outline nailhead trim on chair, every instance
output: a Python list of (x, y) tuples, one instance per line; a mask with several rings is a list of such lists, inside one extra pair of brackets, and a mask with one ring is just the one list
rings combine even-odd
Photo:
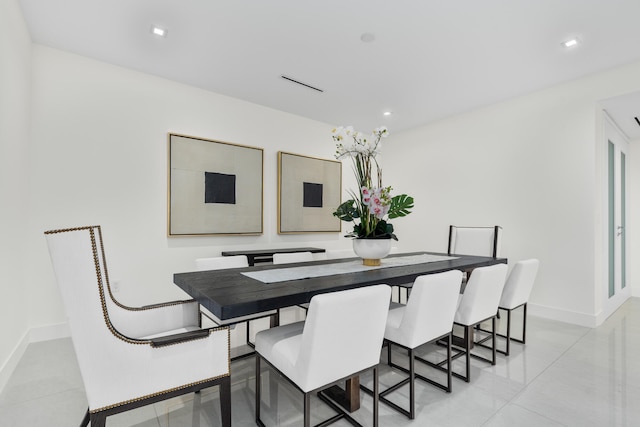
[(89, 230), (90, 236), (95, 268), (104, 320), (110, 332), (117, 338), (130, 344), (146, 344), (151, 345), (151, 340), (137, 340), (129, 338), (119, 333), (113, 326), (108, 316), (104, 292), (104, 286), (102, 278), (95, 235), (95, 229), (98, 230), (101, 241), (101, 245), (103, 260), (105, 263), (105, 278), (106, 276), (106, 262), (104, 256), (104, 249), (102, 243), (101, 226), (85, 226), (83, 227), (79, 227), (46, 231), (45, 234), (52, 234), (77, 231)]
[[(131, 311), (142, 311), (154, 309), (160, 307), (179, 305), (193, 302), (196, 300), (180, 300), (140, 307), (133, 307), (127, 306), (119, 302), (114, 296), (111, 288), (105, 253), (103, 244), (101, 244), (101, 253), (105, 269), (104, 273), (106, 282), (106, 287), (109, 293), (111, 300), (120, 308)], [(72, 231), (91, 230), (97, 228), (101, 243), (102, 241), (101, 226), (85, 226), (83, 227), (79, 227), (47, 231), (43, 234), (52, 234)]]
[(137, 402), (146, 399), (151, 398), (176, 391), (191, 387), (197, 385), (216, 380), (230, 375), (230, 373), (219, 375), (219, 376), (195, 382), (176, 387), (158, 392), (117, 403), (113, 404), (100, 408), (88, 411), (91, 413), (95, 413), (115, 408), (124, 405)]
[[(108, 273), (106, 267), (106, 259), (104, 249), (102, 242), (101, 226), (96, 225), (92, 226), (86, 226), (46, 231), (43, 234), (54, 234), (67, 232), (88, 230), (90, 234), (93, 255), (99, 289), (99, 291), (103, 313), (103, 317), (110, 332), (117, 338), (130, 344), (144, 344), (151, 345), (152, 340), (135, 340), (127, 337), (121, 334), (114, 328), (109, 319), (105, 301), (104, 288), (100, 271), (100, 266), (97, 249), (97, 245), (95, 237), (95, 229), (97, 229), (100, 238), (102, 258), (105, 266), (105, 277), (108, 282)], [(177, 305), (191, 301), (178, 301), (141, 308), (141, 310), (147, 310), (156, 307)], [(230, 355), (230, 333), (228, 327), (209, 328), (209, 335), (201, 339), (207, 338), (212, 332), (226, 329), (229, 336), (228, 341), (228, 351)], [(118, 304), (114, 298), (113, 300), (119, 305), (124, 308), (129, 308)], [(228, 369), (230, 373), (230, 362)]]
[(154, 309), (160, 307), (172, 306), (177, 305), (194, 302), (195, 300), (190, 300), (174, 301), (140, 307), (133, 307), (127, 306), (121, 303), (117, 300), (113, 294), (111, 289), (105, 253), (104, 248), (102, 235), (100, 226), (97, 226), (98, 232), (100, 239), (101, 244), (100, 246), (104, 268), (104, 273), (108, 292), (111, 299), (117, 306), (123, 309), (130, 311), (142, 311)]

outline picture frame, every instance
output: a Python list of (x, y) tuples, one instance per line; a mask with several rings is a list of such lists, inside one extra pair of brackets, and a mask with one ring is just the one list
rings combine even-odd
[(259, 148), (174, 133), (168, 133), (168, 236), (258, 235), (263, 233), (263, 149)]
[(335, 160), (327, 160), (293, 153), (278, 151), (278, 234), (325, 233), (341, 231), (341, 221), (332, 214), (341, 203), (342, 191), (342, 163)]

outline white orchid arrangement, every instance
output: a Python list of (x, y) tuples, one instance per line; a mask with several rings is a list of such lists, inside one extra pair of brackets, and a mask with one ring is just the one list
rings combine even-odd
[(361, 132), (354, 131), (352, 126), (334, 128), (331, 135), (336, 144), (336, 159), (341, 160), (347, 158), (352, 160), (355, 176), (360, 188), (358, 194), (350, 192), (353, 198), (341, 204), (333, 214), (341, 220), (354, 223), (354, 230), (345, 237), (370, 238), (397, 238), (393, 232), (393, 226), (384, 219), (391, 219), (408, 215), (414, 203), (413, 198), (404, 194), (391, 197), (392, 186), (382, 186), (382, 170), (376, 158), (381, 152), (381, 139), (387, 137), (390, 131), (385, 127), (379, 127), (374, 130), (370, 139)]

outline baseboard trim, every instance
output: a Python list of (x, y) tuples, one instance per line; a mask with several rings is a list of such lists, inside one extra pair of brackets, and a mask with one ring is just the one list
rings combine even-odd
[(25, 332), (11, 353), (7, 360), (0, 368), (0, 392), (3, 390), (12, 375), (30, 343), (62, 338), (70, 336), (70, 331), (67, 322), (57, 324), (35, 327), (31, 328)]
[(69, 327), (67, 322), (30, 328), (29, 333), (29, 343), (36, 342), (45, 341), (62, 338), (69, 337), (71, 336)]
[(25, 351), (29, 343), (29, 331), (26, 331), (13, 350), (4, 364), (0, 368), (0, 393), (3, 390), (17, 366)]
[(597, 327), (599, 321), (602, 322), (598, 315), (589, 314), (571, 311), (554, 307), (545, 306), (532, 303), (528, 303), (527, 308), (530, 315), (541, 317), (587, 327), (592, 328)]

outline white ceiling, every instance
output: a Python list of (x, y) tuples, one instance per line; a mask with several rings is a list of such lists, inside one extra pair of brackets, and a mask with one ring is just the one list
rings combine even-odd
[[(639, 0), (306, 0), (19, 0), (34, 42), (130, 68), (335, 125), (352, 125), (364, 131), (386, 124), (392, 133), (640, 59)], [(638, 98), (614, 114), (640, 116)], [(322, 93), (281, 79), (282, 74), (324, 90)], [(150, 33), (152, 23), (168, 29), (168, 37), (163, 39)], [(568, 51), (560, 42), (578, 36), (583, 44)], [(367, 44), (360, 39), (365, 32), (376, 38)], [(386, 109), (394, 112), (390, 117), (381, 116)]]

